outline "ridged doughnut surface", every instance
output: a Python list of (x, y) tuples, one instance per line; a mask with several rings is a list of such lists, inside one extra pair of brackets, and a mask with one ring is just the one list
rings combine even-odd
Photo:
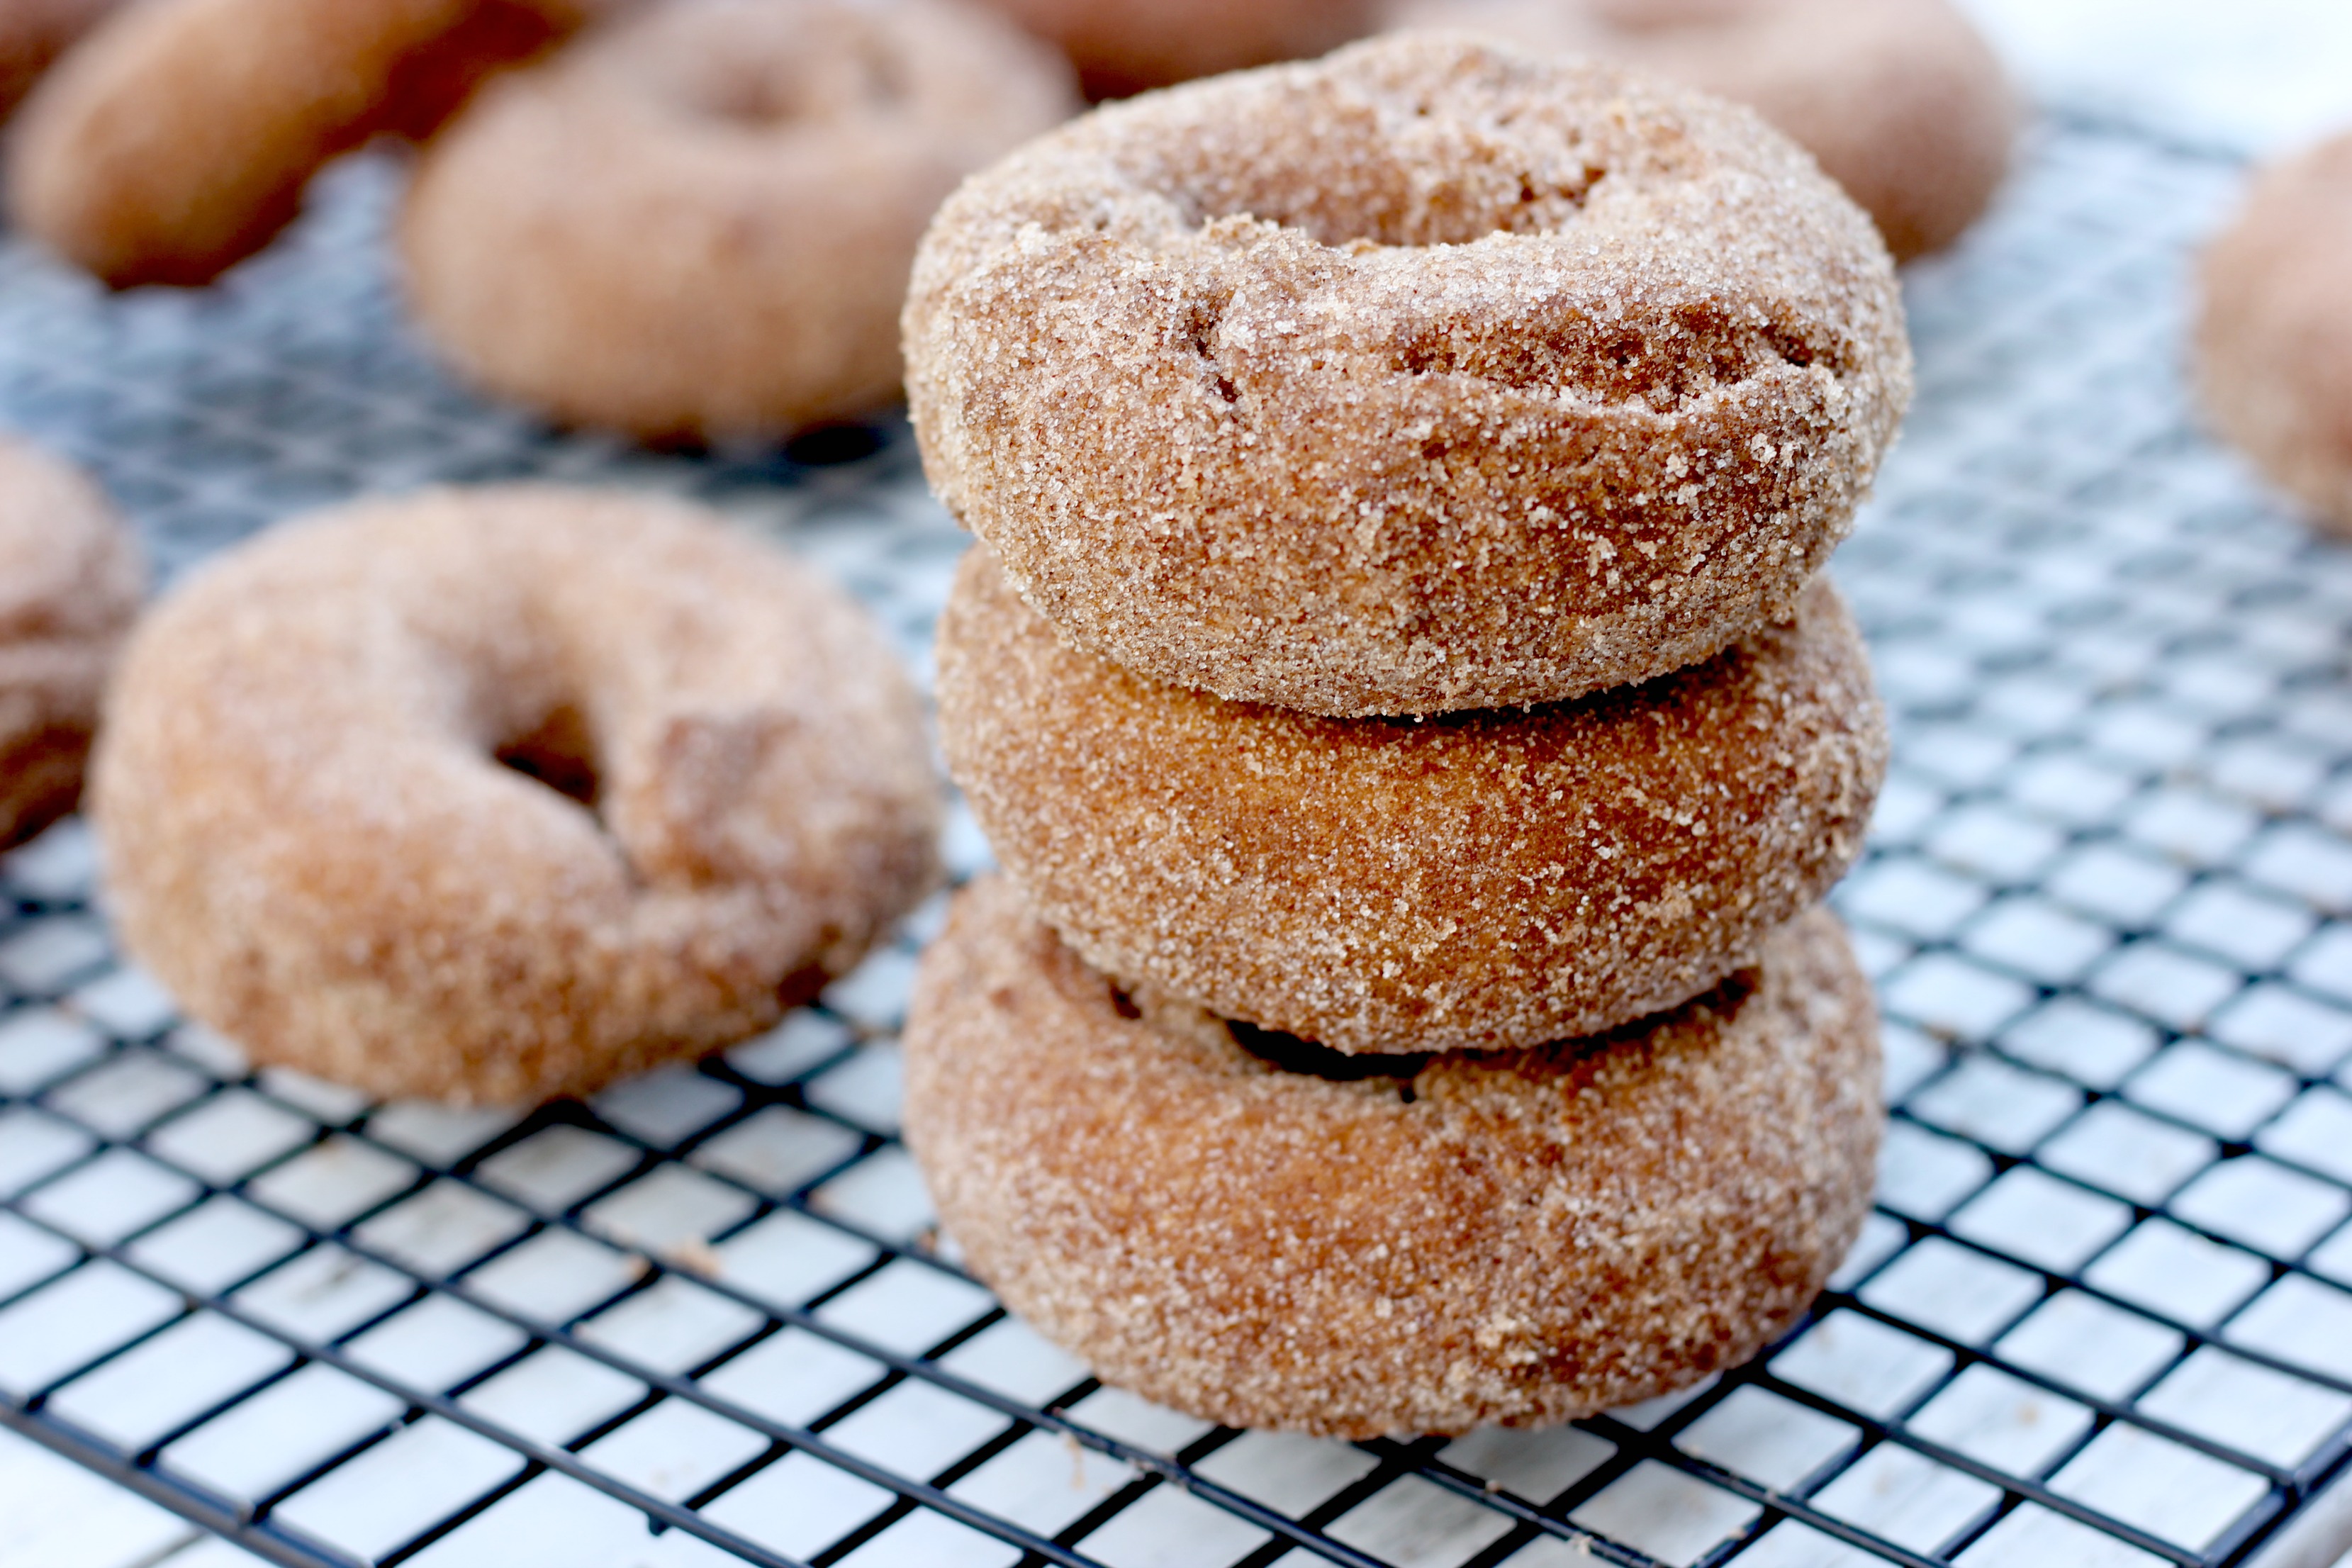
[(1144, 679), (1067, 646), (1012, 591), (983, 545), (966, 557), (939, 629), (940, 709), (948, 761), (999, 858), (1039, 912), (1088, 963), (1116, 977), (1197, 1001), (1217, 1014), (1350, 1052), (1521, 1047), (1596, 1032), (1685, 1002), (1752, 959), (1769, 936), (1823, 894), (1858, 855), (1886, 757), (1885, 729), (1861, 640), (1833, 587), (1817, 580), (1790, 624), (1769, 626), (1709, 661), (1642, 685), (1548, 708), (1410, 720), (1332, 720), (1241, 703)]
[(1542, 52), (1580, 54), (1608, 59), (1749, 106), (1816, 157), (1825, 172), (1872, 215), (1895, 259), (1903, 260), (1947, 247), (1984, 211), (2005, 173), (2021, 119), (2021, 106), (1989, 44), (1950, 0), (1399, 0), (1389, 8), (1390, 26), (1470, 29)]
[(145, 0), (123, 9), (58, 66), (29, 99), (9, 149), (7, 184), (11, 220), (110, 285), (204, 284), (268, 243), (298, 212), (304, 185), (322, 163), (381, 133), (426, 135), (490, 71), (541, 51), (588, 17), (628, 0)]
[(751, 1035), (849, 966), (932, 882), (939, 801), (917, 699), (890, 649), (856, 605), (777, 552), (694, 508), (608, 492), (521, 488), (439, 491), (356, 505), (266, 534), (173, 592), (136, 635), (115, 687), (93, 785), (111, 906), (123, 943), (199, 1018), (271, 1061), (392, 1096), (519, 1102), (574, 1091)]
[(1099, 110), (969, 181), (927, 235), (906, 310), (909, 399), (929, 479), (953, 512), (997, 550), (1014, 585), (1074, 642), (1152, 678), (1324, 715), (1369, 715), (1538, 704), (1637, 680), (1697, 661), (1793, 609), (1804, 585), (1844, 532), (1909, 395), (1909, 356), (1891, 262), (1867, 218), (1794, 147), (1747, 111), (1597, 66), (1529, 58), (1462, 37), (1404, 34), (1349, 47), (1319, 62), (1220, 78)]
[(141, 605), (145, 581), (142, 554), (126, 526), (94, 484), (68, 464), (13, 437), (0, 437), (0, 847), (19, 841), (72, 808), (82, 788), (84, 763), (99, 720), (103, 686)]
[(1006, 1304), (1112, 1383), (1204, 1418), (1354, 1436), (1554, 1422), (1665, 1393), (1746, 1358), (1794, 1321), (1849, 1247), (1866, 1211), (1881, 1122), (1875, 1023), (1869, 990), (1834, 917), (1816, 910), (1768, 943), (1760, 964), (1675, 1014), (1594, 1039), (1501, 1056), (1451, 1055), (1343, 1078), (1284, 1068), (1240, 1047), (1226, 1027), (1198, 1009), (1122, 996), (1025, 912), (1013, 888), (998, 879), (967, 888), (921, 966), (907, 1031), (906, 1130), (947, 1230)]
[(917, 243), (930, 215), (963, 175), (1078, 108), (1067, 67), (1048, 47), (989, 13), (941, 0), (671, 0), (579, 42), (550, 65), (499, 82), (431, 146), (409, 197), (400, 232), (409, 295), (422, 324), (462, 375), (565, 422), (610, 426), (647, 437), (756, 437), (868, 413), (896, 398), (902, 380), (897, 321)]
[(1097, 99), (1124, 95), (1198, 77), (1318, 54), (1368, 30), (1373, 15), (1370, 0), (986, 0), (989, 5), (1061, 47), (1077, 68), (1087, 95)]
[(2196, 347), (2202, 403), (2213, 423), (2274, 482), (2302, 502), (2331, 531), (2352, 537), (2352, 292), (2347, 292), (2347, 258), (2352, 258), (2352, 136), (2342, 136), (2262, 172), (2240, 211), (2204, 257)]

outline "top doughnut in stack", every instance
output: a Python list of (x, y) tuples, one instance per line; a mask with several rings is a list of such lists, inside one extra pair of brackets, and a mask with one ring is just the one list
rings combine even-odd
[[(926, 238), (906, 313), (909, 398), (929, 476), (979, 537), (940, 626), (940, 705), (949, 760), (1019, 894), (973, 892), (927, 965), (909, 1033), (909, 1131), (950, 1228), (1006, 1300), (1115, 1380), (1218, 1418), (1354, 1433), (1558, 1418), (1682, 1384), (1751, 1351), (1801, 1312), (1860, 1224), (1878, 1119), (1867, 991), (1819, 898), (1855, 858), (1885, 762), (1884, 723), (1854, 626), (1819, 568), (1847, 531), (1909, 395), (1908, 354), (1892, 265), (1870, 221), (1800, 152), (1748, 111), (1596, 65), (1529, 58), (1451, 35), (1403, 35), (1103, 110), (1038, 141), (965, 184)], [(1458, 1073), (1504, 1075), (1513, 1125), (1542, 1125), (1540, 1170), (1486, 1196), (1581, 1215), (1489, 1284), (1426, 1275), (1431, 1216), (1410, 1201), (1370, 1211), (1328, 1183), (1305, 1205), (1244, 1184), (1186, 1225), (1131, 1211), (1116, 1177), (1065, 1161), (990, 1081), (1021, 1075), (1031, 1100), (1102, 1079), (983, 1059), (1024, 1048), (992, 1021), (1083, 962), (1107, 976), (1097, 1033), (1196, 1038), (1299, 1097)], [(1620, 1099), (1627, 1119), (1696, 1017), (1715, 1066), (1666, 1096), (1692, 1128), (1733, 1100), (1742, 1040), (1774, 1032), (1781, 1079), (1820, 1090), (1712, 1177), (1669, 1148), (1633, 1177), (1576, 1177), (1563, 1151), (1596, 1133), (1586, 1074), (1638, 1058)], [(1444, 1142), (1480, 1171), (1507, 1164), (1492, 1129), (1467, 1134), (1405, 1086), (1394, 1136)], [(1234, 1101), (1222, 1154), (1272, 1169), (1304, 1123)], [(1737, 1213), (1669, 1247), (1642, 1226), (1709, 1211), (1738, 1187)]]

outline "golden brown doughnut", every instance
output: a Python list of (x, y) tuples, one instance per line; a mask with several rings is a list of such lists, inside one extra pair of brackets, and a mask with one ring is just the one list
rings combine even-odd
[(673, 0), (496, 85), (430, 148), (409, 199), (401, 234), (410, 297), (423, 325), (464, 376), (564, 421), (616, 427), (647, 438), (759, 437), (871, 412), (897, 397), (901, 379), (897, 320), (916, 245), (934, 208), (969, 170), (1064, 119), (1078, 106), (1064, 63), (994, 15), (943, 0)]
[(611, 492), (520, 488), (438, 491), (345, 507), (241, 546), (170, 595), (136, 634), (118, 678), (94, 769), (93, 803), (121, 939), (196, 1016), (269, 1061), (393, 1096), (515, 1102), (573, 1092), (752, 1034), (850, 966), (933, 881), (939, 797), (916, 693), (859, 607), (804, 569), (697, 508)]
[(953, 512), (997, 550), (1014, 585), (1073, 642), (1157, 679), (1341, 717), (1528, 705), (1629, 683), (1700, 660), (1792, 608), (1844, 532), (1909, 395), (1909, 356), (1893, 268), (1871, 224), (1799, 150), (1744, 110), (1585, 63), (1530, 58), (1463, 37), (1402, 34), (1349, 47), (1319, 62), (1218, 78), (1098, 110), (965, 184), (925, 237), (906, 312), (909, 399), (929, 479)]
[(1013, 592), (982, 545), (965, 560), (938, 630), (940, 720), (950, 764), (996, 854), (1040, 914), (1095, 968), (1201, 1003), (1215, 1013), (1349, 1052), (1521, 1047), (1596, 1032), (1683, 1003), (1750, 961), (1772, 932), (1820, 898), (1858, 855), (1886, 757), (1886, 734), (1862, 642), (1833, 586), (1818, 579), (1791, 625), (1769, 626), (1711, 660), (1648, 683), (1547, 709), (1467, 713), (1426, 720), (1329, 720), (1160, 685), (1067, 647)]
[(9, 150), (8, 187), (12, 221), (109, 284), (204, 284), (268, 243), (298, 212), (303, 189), (320, 164), (381, 133), (424, 135), (448, 115), (487, 72), (541, 51), (594, 13), (624, 0), (142, 0), (110, 20), (55, 68), (28, 100)]
[(1118, 97), (1206, 75), (1319, 54), (1370, 29), (1373, 0), (986, 0), (989, 5), (1062, 47), (1075, 64), (1089, 98)]
[(18, 842), (72, 808), (81, 790), (85, 759), (98, 723), (103, 684), (140, 606), (145, 578), (142, 554), (125, 525), (96, 486), (69, 466), (19, 440), (0, 435), (0, 847)]
[(1358, 1436), (1558, 1421), (1660, 1394), (1750, 1356), (1804, 1310), (1853, 1241), (1867, 1208), (1880, 1127), (1878, 1050), (1871, 994), (1833, 915), (1816, 909), (1767, 944), (1760, 964), (1676, 1012), (1598, 1038), (1501, 1056), (1448, 1055), (1375, 1066), (1276, 1042), (1276, 1066), (1199, 1009), (1118, 993), (1029, 916), (1010, 884), (993, 879), (967, 888), (920, 967), (906, 1033), (906, 1131), (947, 1231), (1004, 1303), (1110, 1382), (1207, 1419)]
[(0, 0), (0, 121), (6, 119), (56, 58), (123, 0)]
[(1575, 53), (1605, 58), (1748, 105), (1808, 151), (1873, 217), (1898, 262), (1947, 247), (1983, 212), (2006, 172), (2021, 110), (1991, 47), (1950, 0), (1390, 0), (1390, 26), (1471, 29), (1547, 53)]
[(2207, 414), (2225, 437), (2245, 451), (2267, 477), (2304, 504), (2329, 531), (2352, 537), (2352, 297), (2347, 293), (2347, 257), (2352, 255), (2352, 136), (2347, 134), (2265, 170), (2258, 176), (2240, 212), (2204, 256), (2196, 342), (2200, 386)]

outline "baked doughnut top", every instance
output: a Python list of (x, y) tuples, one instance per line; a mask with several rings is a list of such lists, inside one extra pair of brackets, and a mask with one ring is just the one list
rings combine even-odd
[(1464, 36), (1392, 35), (1314, 62), (1215, 79), (1096, 110), (971, 179), (932, 223), (905, 310), (909, 401), (929, 479), (953, 513), (997, 549), (1015, 586), (1075, 642), (1155, 679), (1322, 714), (1397, 714), (1549, 702), (1691, 664), (1789, 611), (1843, 533), (1909, 397), (1909, 356), (1893, 267), (1870, 221), (1800, 151), (1748, 111), (1596, 65), (1529, 58)]

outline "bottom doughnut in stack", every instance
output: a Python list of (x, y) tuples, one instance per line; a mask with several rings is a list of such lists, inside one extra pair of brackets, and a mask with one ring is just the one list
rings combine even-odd
[(1759, 963), (1682, 1007), (1596, 1037), (1510, 1053), (1355, 1057), (1219, 1020), (1193, 1005), (1120, 989), (1072, 953), (1002, 877), (968, 887), (924, 963), (907, 1030), (907, 1130), (948, 1230), (1005, 1303), (1114, 1384), (1220, 1422), (1355, 1436), (1554, 1422), (1658, 1395), (1746, 1359), (1793, 1323), (1848, 1250), (1867, 1210), (1882, 1120), (1876, 1025), (1870, 990), (1835, 916), (1816, 908), (1769, 939)]

